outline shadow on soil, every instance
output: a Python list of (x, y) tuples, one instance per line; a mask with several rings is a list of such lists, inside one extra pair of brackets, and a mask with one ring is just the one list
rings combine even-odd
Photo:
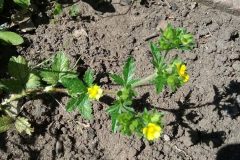
[(230, 145), (226, 145), (221, 148), (217, 153), (217, 155), (216, 160), (239, 160), (240, 156), (240, 144), (228, 144)]
[[(193, 145), (197, 144), (198, 143), (204, 143), (208, 145), (212, 144), (213, 148), (221, 146), (224, 143), (226, 134), (224, 131), (210, 132), (193, 129), (189, 124), (189, 122), (197, 124), (199, 120), (197, 117), (199, 117), (199, 116), (196, 111), (193, 111), (187, 114), (186, 115), (186, 111), (189, 109), (199, 108), (208, 106), (213, 105), (215, 108), (212, 110), (217, 112), (220, 118), (221, 117), (225, 116), (229, 116), (233, 119), (240, 115), (240, 83), (235, 81), (231, 81), (229, 85), (225, 88), (223, 92), (220, 92), (218, 88), (214, 85), (213, 87), (215, 94), (213, 102), (211, 102), (201, 105), (197, 105), (193, 103), (190, 103), (190, 99), (192, 91), (190, 91), (183, 102), (179, 101), (177, 102), (179, 107), (178, 109), (171, 109), (159, 108), (160, 110), (170, 112), (176, 117), (176, 121), (169, 123), (171, 124), (168, 124), (173, 126), (173, 136), (177, 135), (179, 127), (182, 127), (187, 129), (190, 135)], [(200, 118), (201, 119), (205, 117)]]

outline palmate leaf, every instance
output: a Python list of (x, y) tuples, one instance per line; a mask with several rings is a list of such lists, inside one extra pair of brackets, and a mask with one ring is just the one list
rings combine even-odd
[(67, 107), (67, 111), (71, 112), (72, 111), (77, 108), (78, 108), (79, 111), (84, 118), (89, 120), (92, 119), (92, 109), (91, 104), (88, 98), (88, 95), (84, 94), (83, 94), (79, 95), (79, 96), (75, 98), (75, 97), (70, 99), (67, 104), (66, 109)]
[(73, 96), (77, 96), (79, 94), (85, 93), (86, 91), (86, 87), (83, 83), (82, 81), (77, 78), (63, 78), (62, 81), (63, 86), (68, 89), (70, 95)]
[(15, 45), (19, 45), (23, 43), (24, 41), (22, 37), (16, 33), (7, 31), (0, 31), (0, 42), (3, 42), (3, 44)]
[(4, 132), (8, 130), (13, 127), (14, 121), (11, 117), (7, 116), (3, 116), (1, 117), (0, 118), (0, 133)]
[(61, 83), (62, 79), (65, 78), (70, 78), (77, 77), (76, 74), (71, 71), (70, 66), (70, 62), (66, 55), (62, 52), (57, 52), (53, 60), (53, 62), (51, 68), (47, 68), (42, 70), (40, 74), (43, 80), (47, 82), (48, 84), (55, 85), (59, 82)]
[(92, 85), (94, 81), (94, 74), (92, 70), (90, 69), (89, 69), (85, 72), (83, 80), (84, 80), (84, 81), (87, 85), (88, 86), (92, 86)]

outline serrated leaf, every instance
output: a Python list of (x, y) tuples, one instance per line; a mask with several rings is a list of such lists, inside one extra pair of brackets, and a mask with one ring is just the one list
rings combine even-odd
[(0, 31), (0, 41), (4, 41), (2, 42), (10, 45), (19, 45), (23, 43), (24, 41), (22, 37), (16, 33), (7, 31)]
[(163, 90), (167, 82), (167, 78), (165, 74), (163, 73), (160, 74), (159, 73), (155, 79), (154, 79), (153, 83), (155, 84), (156, 90), (158, 94)]
[(85, 72), (84, 77), (84, 82), (88, 85), (86, 86), (91, 86), (93, 84), (94, 80), (94, 74), (92, 70), (90, 69), (89, 69)]
[(85, 93), (86, 91), (86, 87), (83, 83), (82, 81), (77, 78), (63, 78), (62, 81), (63, 86), (68, 89), (68, 90), (70, 94), (70, 95), (75, 96), (78, 94)]
[(78, 108), (81, 114), (84, 118), (89, 120), (92, 119), (92, 107), (87, 95), (84, 95), (81, 102), (78, 106)]
[(112, 126), (112, 132), (116, 133), (118, 128), (118, 117), (121, 112), (121, 111), (120, 107), (121, 108), (120, 104), (117, 103), (111, 106), (106, 110), (109, 115), (111, 116)]
[(89, 120), (92, 119), (92, 107), (87, 95), (86, 94), (82, 94), (77, 97), (71, 98), (68, 102), (66, 107), (68, 112), (70, 112), (77, 108), (78, 108), (79, 111), (84, 118)]
[(10, 75), (18, 80), (24, 85), (25, 85), (29, 77), (29, 70), (28, 65), (26, 61), (22, 56), (17, 56), (19, 57), (14, 57), (10, 58), (8, 65), (8, 71)]
[(20, 133), (24, 132), (29, 135), (31, 135), (31, 134), (34, 130), (35, 129), (31, 128), (31, 124), (27, 121), (29, 120), (23, 117), (18, 117), (15, 122), (15, 126), (17, 131)]
[(78, 103), (79, 99), (75, 98), (71, 98), (68, 102), (66, 106), (66, 110), (69, 112), (72, 112), (77, 106), (79, 102)]
[(135, 65), (134, 60), (131, 56), (126, 62), (123, 69), (123, 77), (126, 85), (128, 85), (131, 80), (132, 80), (134, 75), (135, 67)]
[(0, 117), (0, 133), (4, 132), (10, 129), (11, 127), (12, 129), (13, 123), (14, 122), (12, 118), (8, 116), (4, 116)]
[(110, 74), (111, 79), (117, 84), (122, 85), (124, 85), (124, 81), (121, 76), (114, 74)]
[(76, 77), (76, 74), (71, 71), (70, 66), (70, 62), (69, 60), (63, 52), (57, 52), (53, 60), (53, 62), (51, 68), (47, 69), (43, 69), (40, 74), (43, 80), (47, 82), (48, 84), (55, 85), (59, 82), (61, 83), (62, 79), (65, 78), (71, 78)]
[(26, 88), (29, 89), (36, 88), (40, 86), (41, 85), (40, 80), (40, 78), (36, 75), (32, 73), (30, 73), (29, 78), (26, 84)]

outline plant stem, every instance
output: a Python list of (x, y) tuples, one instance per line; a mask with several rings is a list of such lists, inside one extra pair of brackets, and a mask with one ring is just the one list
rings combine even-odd
[(0, 110), (2, 110), (3, 106), (4, 106), (12, 102), (20, 99), (27, 96), (35, 94), (51, 93), (63, 93), (68, 94), (67, 90), (63, 88), (59, 88), (49, 87), (50, 88), (44, 87), (46, 88), (31, 89), (25, 90), (27, 91), (20, 93), (22, 94), (13, 94), (9, 97), (11, 98), (6, 99), (1, 103), (0, 104)]
[(133, 84), (132, 87), (136, 87), (148, 84), (150, 80), (151, 81), (152, 80), (157, 76), (157, 72), (154, 72), (154, 73), (148, 76)]

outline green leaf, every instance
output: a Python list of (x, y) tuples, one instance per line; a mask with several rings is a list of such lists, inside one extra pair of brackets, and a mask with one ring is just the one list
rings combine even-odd
[(164, 73), (160, 73), (159, 75), (159, 72), (157, 76), (154, 80), (153, 83), (155, 84), (156, 90), (158, 94), (163, 90), (167, 82), (167, 78), (165, 74)]
[(121, 76), (114, 74), (110, 74), (111, 79), (117, 84), (122, 85), (124, 85), (124, 81)]
[(26, 61), (22, 56), (17, 56), (19, 57), (12, 57), (9, 61), (8, 66), (8, 70), (9, 74), (17, 80), (18, 80), (22, 87), (23, 87), (23, 89), (26, 84), (29, 78), (29, 73), (30, 75), (28, 65)]
[(68, 112), (70, 112), (77, 108), (79, 109), (79, 111), (84, 118), (89, 120), (92, 119), (92, 108), (90, 102), (88, 98), (88, 95), (84, 94), (83, 94), (79, 95), (79, 96), (75, 98), (71, 98), (68, 102), (66, 107)]
[(30, 73), (29, 78), (26, 84), (26, 88), (28, 89), (35, 88), (39, 87), (41, 85), (40, 80), (40, 78), (36, 75), (32, 73)]
[(72, 5), (70, 8), (70, 12), (69, 13), (71, 17), (75, 17), (79, 15), (80, 13), (80, 9), (78, 5), (76, 4)]
[(53, 60), (53, 62), (51, 68), (43, 69), (40, 74), (43, 80), (47, 82), (48, 84), (55, 85), (59, 82), (61, 83), (62, 79), (65, 78), (72, 78), (77, 77), (75, 73), (70, 69), (70, 62), (69, 60), (63, 52), (57, 52)]
[(62, 81), (63, 86), (68, 89), (69, 92), (71, 96), (76, 96), (78, 94), (85, 93), (86, 91), (86, 86), (84, 85), (82, 81), (77, 78), (63, 78)]
[(121, 105), (119, 103), (115, 103), (106, 110), (109, 115), (111, 116), (112, 126), (112, 130), (115, 134), (117, 132), (118, 126), (118, 117), (121, 112)]
[(78, 108), (81, 114), (84, 118), (89, 120), (92, 119), (92, 107), (90, 102), (88, 98), (88, 95), (84, 95), (81, 102), (78, 106)]
[(68, 102), (66, 106), (66, 108), (68, 112), (72, 112), (77, 106), (79, 102), (78, 103), (79, 99), (77, 98), (71, 98)]
[(90, 69), (89, 69), (85, 72), (83, 80), (84, 80), (84, 82), (88, 85), (86, 86), (91, 86), (93, 84), (94, 80), (94, 74), (92, 70)]
[(19, 35), (13, 32), (5, 31), (0, 31), (0, 41), (4, 41), (2, 42), (5, 43), (12, 45), (19, 45), (23, 43), (24, 42), (23, 38)]
[(0, 88), (9, 92), (14, 93), (20, 93), (24, 88), (24, 87), (18, 80), (10, 79), (4, 79), (0, 80)]
[(159, 68), (162, 64), (163, 59), (161, 55), (160, 49), (153, 43), (150, 44), (151, 51), (153, 58), (152, 64), (153, 62), (154, 67)]
[(131, 56), (126, 62), (123, 69), (123, 76), (125, 83), (125, 85), (128, 85), (131, 80), (132, 80), (134, 75), (135, 67), (135, 65), (134, 60)]
[(53, 12), (54, 15), (59, 15), (63, 10), (62, 5), (58, 3), (55, 3), (54, 9)]
[(2, 12), (4, 5), (4, 0), (0, 0), (0, 12)]
[(4, 132), (8, 130), (13, 127), (13, 122), (14, 122), (12, 118), (8, 116), (4, 116), (0, 117), (0, 133)]
[(25, 9), (27, 9), (30, 5), (30, 3), (31, 5), (30, 0), (13, 0), (16, 4)]
[(15, 122), (15, 126), (17, 131), (20, 133), (24, 132), (29, 135), (31, 135), (31, 134), (34, 130), (35, 129), (31, 128), (31, 124), (27, 121), (29, 120), (23, 117), (18, 117)]

